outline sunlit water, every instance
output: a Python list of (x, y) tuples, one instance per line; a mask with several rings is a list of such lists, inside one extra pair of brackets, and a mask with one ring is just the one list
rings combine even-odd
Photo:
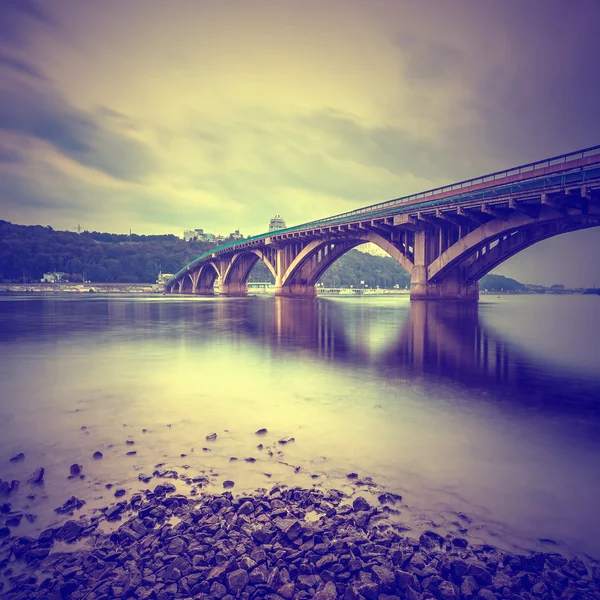
[[(98, 296), (9, 296), (0, 297), (0, 478), (21, 480), (18, 490), (7, 499), (16, 508), (38, 516), (34, 524), (24, 520), (14, 533), (34, 533), (66, 519), (53, 511), (72, 495), (86, 500), (85, 515), (114, 501), (113, 492), (119, 486), (131, 492), (149, 487), (137, 480), (140, 472), (151, 474), (157, 462), (193, 477), (205, 473), (214, 483), (208, 488), (221, 493), (224, 479), (235, 480), (235, 493), (278, 484), (355, 488), (346, 475), (352, 471), (404, 496), (401, 518), (416, 534), (424, 527), (438, 526), (453, 532), (464, 526), (471, 541), (490, 541), (506, 548), (555, 550), (600, 558), (600, 348), (600, 296), (541, 296), (483, 297), (477, 310), (442, 304), (412, 304), (402, 297), (291, 299), (256, 297), (248, 299)], [(25, 484), (26, 477), (39, 465), (46, 469), (44, 486)], [(83, 464), (84, 479), (67, 479), (71, 462)], [(10, 463), (9, 458), (22, 451), (27, 455), (24, 462)], [(263, 439), (253, 433), (265, 426), (270, 433)], [(296, 441), (283, 446), (276, 441), (289, 435)], [(105, 455), (101, 461), (91, 459), (97, 449)], [(204, 438), (213, 431), (219, 435), (213, 443)]]

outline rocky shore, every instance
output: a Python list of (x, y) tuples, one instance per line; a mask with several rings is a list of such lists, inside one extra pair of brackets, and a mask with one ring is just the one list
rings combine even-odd
[[(176, 598), (202, 600), (216, 599), (327, 600), (368, 600), (423, 599), (456, 600), (543, 599), (600, 599), (600, 571), (577, 558), (569, 560), (556, 553), (537, 553), (527, 556), (517, 555), (486, 545), (470, 545), (465, 538), (426, 530), (418, 539), (410, 537), (390, 518), (400, 497), (383, 492), (372, 504), (363, 495), (352, 498), (336, 490), (275, 487), (248, 495), (233, 495), (230, 491), (193, 497), (177, 494), (174, 485), (165, 482), (104, 509), (99, 516), (66, 521), (60, 528), (44, 530), (37, 539), (7, 535), (0, 539), (0, 597), (6, 600), (64, 599), (97, 600), (120, 598), (167, 600)], [(115, 531), (103, 531), (108, 521), (123, 521)]]

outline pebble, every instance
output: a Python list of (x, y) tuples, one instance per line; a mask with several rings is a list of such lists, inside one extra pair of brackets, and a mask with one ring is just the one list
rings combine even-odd
[(82, 465), (74, 463), (70, 467), (70, 472), (71, 476), (76, 476), (80, 474), (82, 470)]
[(209, 441), (214, 441), (217, 439), (217, 435), (214, 431), (213, 433), (211, 433), (206, 436), (206, 440)]
[(267, 434), (268, 432), (269, 431), (265, 428), (261, 428), (255, 432), (255, 435), (262, 436)]
[(12, 462), (19, 462), (24, 460), (25, 458), (25, 454), (22, 452), (21, 452), (9, 459), (11, 463)]
[(34, 471), (28, 478), (27, 481), (32, 484), (41, 484), (43, 481), (45, 470), (43, 467), (40, 467)]
[(94, 452), (93, 457), (95, 459), (101, 459), (103, 458), (103, 454), (99, 451), (95, 451), (97, 452)]

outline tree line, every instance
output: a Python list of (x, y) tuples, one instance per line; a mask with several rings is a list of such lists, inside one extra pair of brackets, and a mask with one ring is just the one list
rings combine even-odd
[[(214, 242), (185, 241), (173, 235), (129, 235), (95, 232), (78, 233), (54, 230), (50, 227), (16, 225), (0, 220), (0, 282), (37, 282), (48, 272), (63, 272), (69, 281), (78, 282), (85, 280), (97, 283), (154, 283), (159, 272), (174, 273), (200, 255), (216, 247)], [(320, 281), (326, 287), (409, 288), (411, 276), (391, 257), (374, 256), (354, 249), (344, 255), (325, 272)], [(499, 275), (487, 275), (480, 282), (480, 289), (513, 291), (525, 289), (522, 283)], [(250, 276), (250, 281), (274, 282), (270, 270), (259, 260)]]

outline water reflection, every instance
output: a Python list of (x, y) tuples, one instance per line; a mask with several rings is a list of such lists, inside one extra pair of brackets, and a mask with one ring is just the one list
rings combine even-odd
[(99, 336), (108, 339), (180, 339), (189, 344), (247, 344), (269, 348), (276, 353), (301, 353), (314, 359), (358, 369), (376, 370), (378, 376), (391, 379), (421, 376), (448, 379), (466, 386), (493, 389), (495, 399), (501, 389), (505, 400), (559, 410), (569, 409), (576, 400), (577, 409), (597, 413), (600, 384), (593, 374), (574, 373), (570, 368), (545, 364), (544, 360), (520, 347), (518, 339), (510, 339), (486, 322), (485, 310), (478, 306), (448, 303), (423, 302), (410, 304), (398, 298), (368, 299), (304, 299), (284, 298), (210, 299), (118, 298), (38, 298), (24, 297), (20, 303), (5, 297), (0, 303), (0, 343), (49, 341), (56, 344), (60, 339)]
[[(55, 519), (53, 509), (73, 494), (91, 503), (106, 503), (104, 483), (118, 481), (133, 492), (140, 484), (137, 473), (161, 461), (181, 470), (183, 452), (192, 470), (212, 469), (222, 477), (233, 478), (239, 491), (264, 486), (267, 471), (270, 482), (312, 486), (315, 470), (321, 482), (344, 486), (349, 471), (367, 474), (433, 515), (464, 511), (508, 539), (525, 537), (532, 548), (537, 537), (551, 537), (598, 555), (600, 534), (595, 503), (600, 483), (594, 476), (600, 456), (600, 380), (597, 362), (574, 360), (597, 349), (597, 337), (586, 339), (577, 323), (591, 331), (597, 305), (584, 298), (524, 299), (518, 307), (505, 300), (473, 307), (440, 303), (411, 303), (399, 297), (294, 299), (257, 297), (251, 298), (89, 297), (0, 297), (0, 379), (3, 383), (0, 407), (0, 478), (25, 480), (34, 465), (48, 468), (47, 500), (37, 499), (35, 528), (45, 525), (44, 509)], [(257, 454), (254, 430), (266, 426), (276, 435), (295, 435), (298, 441), (285, 450), (284, 464)], [(86, 480), (64, 484), (71, 463), (85, 462)], [(556, 343), (556, 329), (548, 325), (569, 313), (574, 323)], [(224, 432), (211, 452), (198, 452), (208, 431)], [(135, 432), (137, 457), (123, 461), (125, 438)], [(7, 459), (22, 450), (27, 454), (27, 464), (10, 464)], [(230, 462), (228, 457), (256, 455), (257, 463)], [(530, 319), (536, 337), (520, 335)], [(88, 460), (98, 448), (106, 455), (102, 462)], [(302, 465), (299, 474), (289, 465)], [(29, 488), (22, 486), (23, 501)]]

